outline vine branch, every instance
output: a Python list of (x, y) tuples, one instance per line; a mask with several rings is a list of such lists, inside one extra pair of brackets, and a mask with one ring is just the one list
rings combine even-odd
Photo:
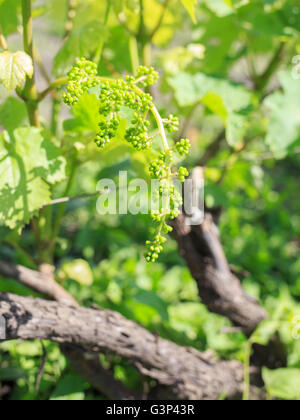
[[(35, 81), (35, 71), (33, 71), (32, 77), (28, 77), (24, 88), (23, 95), (27, 109), (28, 114), (29, 118), (30, 124), (36, 127), (40, 127), (40, 122), (38, 110), (38, 95), (36, 86)], [(22, 0), (22, 11), (23, 31), (23, 35), (24, 51), (31, 57), (34, 67), (34, 58), (33, 37), (32, 14), (32, 7), (31, 0)]]

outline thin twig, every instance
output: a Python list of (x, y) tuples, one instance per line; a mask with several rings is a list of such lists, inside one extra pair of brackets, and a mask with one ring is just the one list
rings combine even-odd
[(41, 381), (43, 377), (47, 360), (47, 354), (43, 341), (41, 341), (42, 351), (42, 359), (38, 375), (37, 376), (35, 388), (36, 393), (38, 393), (40, 388)]
[(184, 137), (186, 136), (186, 133), (188, 129), (192, 119), (196, 110), (199, 105), (199, 102), (197, 102), (197, 103), (193, 105), (191, 109), (189, 110), (188, 114), (185, 119), (181, 129), (177, 137), (177, 141), (179, 141)]
[(58, 88), (62, 87), (63, 86), (68, 83), (68, 78), (66, 77), (61, 77), (63, 78), (59, 78), (50, 83), (50, 85), (43, 91), (39, 94), (38, 100), (39, 102), (43, 100), (47, 95)]
[(46, 207), (61, 204), (66, 203), (77, 200), (82, 199), (86, 199), (95, 197), (104, 193), (109, 192), (107, 191), (101, 191), (96, 193), (84, 194), (80, 195), (71, 197), (64, 197), (57, 199), (53, 200), (49, 203), (47, 203), (43, 206)]

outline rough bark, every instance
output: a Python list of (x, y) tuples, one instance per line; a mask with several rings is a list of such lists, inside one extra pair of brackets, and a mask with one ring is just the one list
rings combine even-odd
[(74, 370), (75, 370), (95, 388), (110, 399), (113, 400), (138, 400), (142, 399), (142, 395), (135, 392), (124, 386), (120, 381), (116, 380), (111, 372), (101, 366), (99, 362), (99, 355), (96, 353), (92, 353), (85, 350), (81, 347), (75, 347), (74, 345), (64, 344), (60, 346), (62, 351), (65, 354)]
[[(249, 337), (260, 323), (269, 315), (256, 300), (245, 293), (241, 283), (228, 262), (221, 242), (217, 225), (218, 214), (213, 214), (206, 211), (204, 219), (197, 224), (190, 225), (191, 216), (194, 220), (193, 215), (182, 214), (172, 224), (180, 253), (185, 260), (197, 284), (200, 296), (203, 302), (211, 312), (225, 316)], [(276, 368), (287, 365), (287, 352), (278, 335), (274, 335), (268, 346), (254, 346), (255, 352), (253, 360), (256, 365), (265, 366)], [(194, 169), (192, 176), (194, 180), (194, 186), (204, 175), (203, 169), (198, 167)], [(191, 191), (188, 200), (196, 204), (194, 196), (198, 191)]]
[[(110, 399), (122, 400), (126, 399), (139, 399), (140, 396), (128, 389), (120, 382), (115, 379), (112, 373), (103, 368), (100, 362), (97, 354), (90, 353), (77, 346), (67, 345), (61, 345), (61, 350), (68, 359), (74, 369), (97, 390)], [(16, 266), (4, 261), (0, 261), (0, 275), (5, 277), (14, 279), (35, 291), (50, 298), (51, 299), (73, 307), (79, 306), (75, 299), (62, 287), (54, 280), (54, 272), (52, 266), (45, 264), (40, 267), (40, 271), (35, 271), (22, 266)]]
[(239, 280), (231, 271), (218, 236), (218, 231), (211, 214), (207, 213), (204, 221), (201, 225), (193, 226), (189, 226), (186, 222), (186, 216), (182, 215), (173, 223), (175, 237), (178, 243), (180, 251), (197, 283), (201, 299), (210, 311), (224, 316), (231, 320), (236, 326), (241, 327), (245, 334), (250, 335), (259, 324), (263, 320), (268, 316), (265, 311), (256, 300), (246, 294), (243, 290)]
[(0, 314), (7, 320), (7, 338), (24, 340), (39, 339), (47, 339), (60, 343), (82, 346), (92, 352), (106, 352), (116, 354), (129, 360), (138, 368), (140, 372), (156, 380), (159, 384), (168, 388), (174, 398), (180, 399), (215, 400), (225, 393), (228, 398), (234, 398), (241, 393), (243, 386), (243, 368), (241, 364), (235, 361), (223, 362), (217, 362), (202, 354), (194, 349), (182, 347), (154, 335), (135, 323), (126, 319), (118, 313), (106, 310), (96, 310), (69, 306), (65, 304), (37, 299), (21, 297), (0, 292)]

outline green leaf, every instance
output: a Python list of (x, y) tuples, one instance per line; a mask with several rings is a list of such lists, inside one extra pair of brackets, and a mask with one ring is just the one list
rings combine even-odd
[(252, 100), (251, 93), (247, 91), (244, 87), (233, 83), (227, 80), (215, 78), (201, 73), (193, 75), (186, 73), (179, 73), (167, 80), (174, 90), (176, 99), (179, 105), (183, 107), (192, 106), (197, 103), (201, 102), (212, 112), (217, 115), (223, 120), (226, 127), (226, 137), (229, 144), (233, 146), (242, 141), (247, 129), (247, 120), (244, 114), (250, 109)]
[(300, 91), (300, 80), (294, 80), (289, 72), (285, 72), (280, 74), (279, 78), (284, 92), (277, 92), (269, 96), (264, 103), (271, 111), (266, 141), (273, 153), (278, 156), (285, 155), (300, 138), (300, 107), (299, 103)]
[(259, 344), (263, 346), (266, 346), (274, 335), (278, 330), (280, 326), (280, 321), (270, 319), (266, 319), (259, 325), (251, 337), (251, 342), (254, 343)]
[(74, 31), (68, 39), (60, 50), (55, 58), (54, 63), (54, 72), (58, 74), (64, 74), (67, 69), (72, 66), (77, 59), (83, 57), (89, 57), (93, 55), (97, 49), (101, 41), (104, 37), (104, 33), (103, 24), (99, 21), (92, 21), (87, 25)]
[(16, 228), (20, 228), (27, 224), (38, 209), (51, 201), (50, 190), (48, 183), (54, 183), (63, 180), (65, 176), (65, 159), (59, 156), (59, 149), (52, 144), (50, 140), (43, 138), (41, 130), (33, 127), (26, 128), (18, 128), (10, 135), (6, 132), (0, 134), (0, 222), (12, 229)]
[(226, 16), (233, 13), (233, 8), (232, 1), (230, 0), (205, 0), (205, 3), (208, 8), (214, 12), (217, 16), (222, 17)]
[(82, 378), (75, 374), (69, 374), (64, 377), (58, 384), (51, 397), (50, 396), (50, 400), (55, 401), (65, 401), (80, 400), (84, 400), (85, 396), (85, 383)]
[(194, 23), (196, 23), (195, 8), (195, 6), (197, 2), (197, 0), (181, 0), (181, 1), (183, 5), (186, 9), (190, 15)]
[(19, 14), (18, 12), (21, 4), (20, 0), (1, 0), (0, 3), (0, 26), (3, 33), (6, 36), (16, 32), (19, 24)]
[(99, 99), (93, 94), (84, 94), (75, 105), (72, 109), (72, 112), (75, 118), (65, 121), (64, 126), (64, 130), (72, 132), (79, 132), (86, 131), (98, 133), (99, 129), (99, 122), (101, 121), (101, 117), (99, 113)]
[(21, 378), (22, 378), (26, 377), (26, 373), (23, 369), (15, 367), (9, 367), (5, 368), (0, 368), (0, 377), (2, 382), (7, 381), (15, 381)]
[(265, 383), (268, 393), (273, 397), (289, 400), (298, 400), (300, 397), (300, 369), (286, 368), (287, 369), (269, 370), (266, 368), (263, 369), (263, 379)]
[(159, 314), (163, 320), (168, 321), (169, 317), (168, 312), (168, 304), (154, 292), (145, 290), (139, 289), (137, 293), (134, 297), (134, 299), (138, 302), (151, 307), (155, 309)]
[(22, 125), (27, 118), (27, 111), (24, 102), (18, 99), (13, 97), (9, 97), (3, 104), (0, 108), (0, 126), (2, 126), (8, 131), (14, 130), (16, 128)]
[(33, 72), (33, 66), (31, 58), (25, 53), (21, 51), (15, 53), (11, 53), (7, 51), (0, 53), (0, 82), (10, 91), (15, 89), (21, 85), (25, 80), (27, 76), (32, 78)]

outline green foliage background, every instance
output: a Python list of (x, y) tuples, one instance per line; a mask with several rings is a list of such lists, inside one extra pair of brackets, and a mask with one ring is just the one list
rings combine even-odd
[[(143, 30), (153, 32), (164, 8), (162, 0), (144, 0), (144, 28), (139, 31), (140, 19), (139, 1), (133, 0), (112, 0), (108, 16), (106, 1), (79, 0), (73, 30), (67, 41), (62, 44), (67, 6), (67, 0), (35, 0), (34, 5), (35, 44), (53, 78), (64, 76), (77, 57), (99, 57), (99, 71), (102, 76), (132, 73), (134, 40), (130, 33), (138, 31), (138, 46), (141, 60), (156, 67), (161, 72), (161, 83), (153, 94), (163, 114), (178, 113), (194, 148), (185, 165), (191, 168), (198, 164), (208, 147), (224, 129), (226, 138), (215, 155), (206, 164), (206, 204), (208, 208), (222, 208), (220, 231), (228, 260), (238, 269), (249, 272), (243, 281), (246, 291), (260, 300), (271, 316), (289, 352), (289, 368), (275, 372), (264, 371), (265, 386), (271, 398), (299, 399), (300, 341), (293, 338), (294, 320), (300, 316), (300, 202), (298, 198), (300, 154), (300, 76), (293, 58), (300, 54), (300, 9), (298, 0), (182, 0), (182, 8), (173, 0), (169, 0), (160, 28), (154, 33), (151, 57)], [(167, 339), (202, 350), (213, 350), (221, 358), (245, 361), (247, 338), (240, 333), (225, 333), (223, 328), (231, 325), (225, 318), (209, 313), (199, 299), (196, 284), (178, 253), (176, 244), (171, 238), (159, 262), (153, 265), (145, 264), (143, 255), (150, 222), (148, 216), (99, 216), (96, 211), (96, 197), (71, 201), (62, 222), (54, 255), (58, 281), (84, 306), (96, 305), (118, 311)], [(32, 232), (27, 224), (43, 205), (67, 192), (71, 196), (93, 193), (100, 178), (114, 178), (120, 169), (129, 171), (132, 176), (149, 177), (146, 169), (147, 157), (130, 149), (122, 140), (124, 133), (104, 152), (98, 152), (91, 141), (99, 121), (94, 95), (84, 95), (71, 113), (63, 106), (54, 122), (54, 106), (48, 98), (41, 106), (42, 129), (30, 128), (24, 103), (0, 84), (0, 252), (1, 258), (34, 268), (31, 257), (37, 252)], [(36, 391), (35, 384), (42, 357), (42, 348), (39, 342), (0, 344), (0, 388), (7, 385), (10, 391), (2, 399), (20, 400), (39, 399), (95, 400), (104, 398), (73, 372), (56, 344), (46, 342), (47, 361), (40, 389)], [(20, 30), (20, 2), (16, 0), (0, 0), (0, 25), (13, 53), (23, 48)], [(135, 370), (117, 357), (101, 356), (105, 366), (113, 371), (116, 377), (132, 388), (151, 387), (151, 382), (145, 384)], [(0, 277), (0, 290), (32, 296), (28, 290), (12, 281)], [(66, 180), (75, 165), (76, 171), (71, 189), (66, 189)], [(44, 226), (45, 239), (51, 235), (51, 226)], [(38, 84), (47, 87), (38, 71)], [(260, 341), (265, 331), (259, 331), (256, 340)]]

